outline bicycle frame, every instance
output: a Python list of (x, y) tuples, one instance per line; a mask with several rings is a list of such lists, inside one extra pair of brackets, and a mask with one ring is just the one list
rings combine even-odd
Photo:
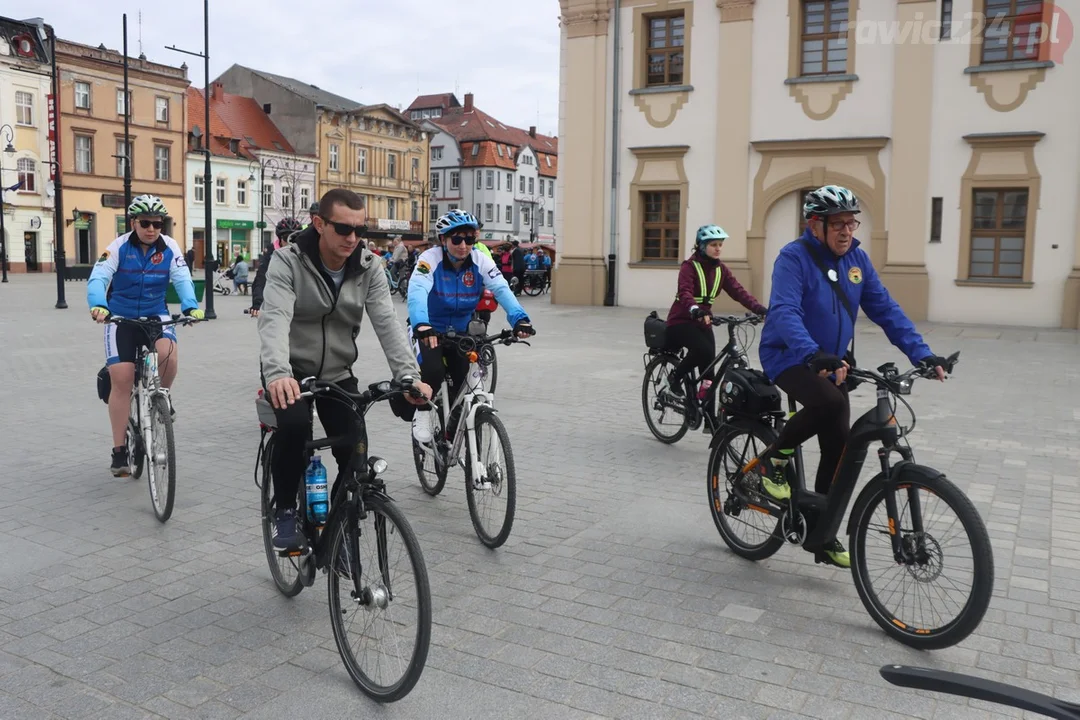
[(464, 381), (464, 385), (453, 404), (446, 410), (449, 400), (448, 382), (444, 382), (439, 392), (440, 401), (440, 411), (445, 414), (442, 419), (444, 428), (455, 410), (460, 408), (460, 414), (451, 447), (446, 456), (446, 462), (448, 466), (457, 461), (462, 449), (462, 438), (465, 437), (473, 464), (473, 478), (480, 478), (484, 476), (483, 467), (479, 460), (475, 434), (471, 431), (475, 426), (475, 416), (480, 408), (487, 407), (494, 413), (493, 394), (483, 389), (480, 383), (480, 373), (479, 362), (470, 362), (469, 369)]
[[(877, 403), (853, 424), (828, 494), (822, 495), (807, 489), (801, 448), (795, 449), (795, 482), (791, 484), (792, 495), (789, 502), (778, 508), (775, 503), (753, 503), (754, 509), (790, 522), (788, 527), (806, 550), (817, 550), (836, 537), (866, 459), (870, 446), (877, 441), (882, 445), (876, 453), (882, 470), (863, 488), (855, 503), (856, 511), (868, 503), (883, 482), (893, 491), (904, 487), (904, 478), (912, 475), (933, 478), (941, 477), (942, 473), (931, 468), (915, 464), (912, 449), (899, 444), (901, 435), (890, 399), (896, 390), (910, 392), (910, 381), (897, 374), (894, 363), (887, 363), (878, 369), (885, 377), (878, 377), (853, 369), (850, 374), (896, 384), (892, 390), (883, 384), (877, 384)], [(895, 492), (886, 492), (886, 503), (890, 536), (895, 559), (898, 563), (911, 561), (912, 549), (903, 547)], [(917, 489), (909, 485), (907, 490), (913, 528), (917, 532), (922, 530), (922, 513)], [(806, 533), (805, 516), (808, 511), (818, 516), (813, 530)], [(777, 431), (781, 430), (786, 421), (782, 411), (773, 415)], [(852, 512), (846, 530), (851, 535), (858, 512)], [(894, 465), (890, 460), (892, 453), (900, 454), (902, 460)], [(788, 397), (789, 416), (795, 412), (795, 402)], [(713, 437), (710, 448), (720, 441), (720, 434)], [(802, 530), (795, 524), (801, 521)]]

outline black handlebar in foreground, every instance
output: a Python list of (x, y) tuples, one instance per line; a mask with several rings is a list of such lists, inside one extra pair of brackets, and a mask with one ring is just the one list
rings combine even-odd
[[(914, 379), (919, 378), (931, 379), (936, 378), (936, 371), (935, 366), (923, 363), (918, 365), (903, 373), (899, 373), (894, 363), (888, 362), (878, 367), (876, 372), (864, 368), (850, 367), (847, 372), (848, 377), (861, 381), (868, 381), (897, 395), (905, 395), (910, 394)], [(944, 360), (943, 367), (946, 373), (951, 374), (959, 360), (960, 351), (957, 351)]]
[(1080, 720), (1080, 705), (1056, 699), (1047, 695), (1006, 684), (968, 675), (933, 669), (896, 665), (886, 665), (879, 670), (880, 674), (889, 683), (901, 687), (944, 693), (1012, 707), (1038, 713), (1059, 720)]
[(370, 384), (367, 391), (355, 394), (348, 392), (335, 383), (327, 381), (322, 381), (312, 377), (305, 378), (300, 382), (301, 398), (311, 397), (318, 394), (327, 393), (335, 394), (355, 404), (361, 409), (365, 409), (374, 403), (391, 397), (397, 394), (405, 394), (417, 399), (424, 397), (423, 392), (415, 386), (415, 379), (410, 376), (404, 376), (401, 381), (382, 381)]

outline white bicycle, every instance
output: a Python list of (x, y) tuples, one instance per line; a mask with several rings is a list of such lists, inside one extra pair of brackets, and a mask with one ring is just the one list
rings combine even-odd
[[(514, 460), (508, 434), (494, 407), (494, 395), (483, 387), (483, 369), (494, 363), (494, 344), (530, 343), (520, 339), (509, 329), (492, 336), (483, 335), (482, 326), (464, 336), (451, 331), (437, 336), (443, 348), (455, 347), (470, 363), (464, 386), (451, 406), (449, 402), (449, 388), (452, 382), (448, 376), (433, 401), (434, 425), (432, 443), (423, 445), (413, 438), (414, 459), (421, 486), (430, 496), (438, 495), (444, 487), (449, 468), (457, 463), (464, 469), (468, 507), (475, 531), (483, 544), (493, 549), (503, 545), (510, 534), (515, 513), (516, 483)], [(470, 330), (481, 323), (470, 323)]]
[[(136, 479), (141, 477), (145, 460), (152, 460), (147, 465), (148, 483), (154, 512), (159, 521), (166, 522), (171, 516), (174, 502), (176, 470), (171, 400), (168, 389), (163, 387), (158, 371), (159, 360), (155, 342), (139, 345), (135, 361), (135, 377), (131, 395), (129, 416), (125, 443), (128, 451), (130, 475)], [(178, 324), (188, 325), (200, 321), (189, 317), (174, 315), (172, 320), (163, 321), (156, 317), (134, 319), (112, 315), (104, 322), (131, 325), (148, 332), (149, 337), (155, 335), (149, 331)]]

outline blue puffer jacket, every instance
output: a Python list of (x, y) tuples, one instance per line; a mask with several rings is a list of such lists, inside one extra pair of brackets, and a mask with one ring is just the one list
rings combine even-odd
[(94, 266), (87, 284), (87, 299), (90, 307), (106, 307), (112, 314), (132, 318), (155, 316), (169, 314), (165, 296), (170, 282), (174, 285), (181, 302), (181, 310), (186, 311), (198, 308), (193, 282), (182, 251), (172, 238), (162, 234), (154, 245), (144, 251), (144, 247), (130, 232), (115, 239), (106, 249)]
[(493, 259), (475, 248), (457, 271), (444, 259), (442, 247), (437, 246), (427, 250), (419, 256), (416, 267), (410, 277), (408, 291), (409, 320), (413, 330), (421, 325), (429, 325), (437, 332), (443, 333), (452, 328), (459, 334), (467, 331), (469, 322), (485, 287), (493, 292), (497, 301), (505, 310), (511, 327), (528, 318)]
[(838, 258), (808, 231), (781, 250), (774, 264), (768, 314), (761, 335), (759, 355), (763, 371), (773, 382), (785, 370), (804, 363), (819, 350), (842, 358), (854, 337), (854, 321), (809, 253), (814, 252), (828, 270), (835, 271), (840, 289), (857, 315), (860, 306), (869, 319), (881, 326), (889, 340), (914, 364), (933, 354), (913, 324), (886, 290), (866, 253), (856, 239), (847, 253)]

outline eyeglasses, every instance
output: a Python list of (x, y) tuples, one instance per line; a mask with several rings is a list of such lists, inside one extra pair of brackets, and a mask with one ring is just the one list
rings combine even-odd
[(144, 229), (148, 229), (152, 227), (155, 229), (161, 230), (164, 226), (164, 222), (160, 221), (140, 220), (139, 223), (140, 227)]
[(845, 228), (845, 227), (853, 231), (857, 229), (861, 224), (858, 220), (853, 219), (846, 221), (830, 221), (828, 224), (831, 229), (838, 232)]
[(475, 244), (478, 238), (474, 235), (454, 235), (447, 238), (453, 245), (461, 245), (463, 242), (470, 246)]
[(349, 224), (331, 221), (327, 218), (319, 216), (328, 224), (332, 227), (335, 233), (343, 237), (347, 237), (355, 232), (357, 238), (363, 237), (366, 232), (366, 225), (360, 225), (354, 226)]

